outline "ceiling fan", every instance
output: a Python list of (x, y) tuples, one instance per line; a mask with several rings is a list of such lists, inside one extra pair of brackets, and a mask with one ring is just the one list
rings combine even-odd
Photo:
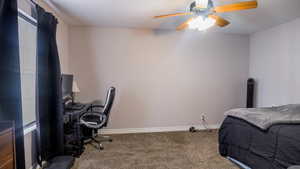
[(180, 13), (168, 14), (166, 15), (154, 16), (154, 18), (164, 18), (168, 17), (181, 16), (189, 15), (193, 16), (176, 28), (178, 30), (182, 30), (188, 28), (193, 29), (197, 29), (201, 31), (205, 30), (215, 25), (217, 25), (221, 27), (224, 27), (230, 24), (230, 22), (219, 16), (215, 13), (220, 13), (236, 11), (252, 9), (257, 8), (258, 4), (256, 0), (252, 1), (247, 1), (224, 5), (222, 6), (216, 6), (215, 8), (213, 1), (211, 0), (196, 0), (190, 4), (188, 12)]

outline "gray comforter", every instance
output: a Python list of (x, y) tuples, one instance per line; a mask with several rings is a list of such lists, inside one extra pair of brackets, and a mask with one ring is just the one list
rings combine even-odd
[(230, 110), (225, 113), (226, 116), (231, 116), (239, 118), (244, 120), (264, 130), (268, 129), (271, 126), (275, 124), (300, 124), (300, 104), (292, 104), (288, 105), (280, 106), (276, 107), (256, 108), (251, 108), (247, 109), (247, 108), (234, 109)]

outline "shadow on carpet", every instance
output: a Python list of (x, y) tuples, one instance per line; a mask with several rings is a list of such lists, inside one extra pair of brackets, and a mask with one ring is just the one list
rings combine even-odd
[(73, 168), (74, 169), (238, 169), (238, 168), (218, 154), (218, 142), (217, 131), (210, 132), (206, 131), (202, 131), (197, 133), (181, 132), (153, 133), (141, 134), (133, 134), (111, 135), (114, 140), (112, 143), (104, 143), (105, 149), (106, 150), (100, 151), (89, 145), (86, 149), (81, 158), (77, 159)]

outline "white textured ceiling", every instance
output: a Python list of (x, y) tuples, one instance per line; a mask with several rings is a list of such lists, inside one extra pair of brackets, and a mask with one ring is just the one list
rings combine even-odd
[[(64, 15), (66, 20), (72, 25), (96, 26), (111, 27), (143, 28), (162, 29), (170, 29), (174, 30), (177, 26), (189, 17), (178, 17), (159, 19), (153, 19), (152, 16), (171, 13), (184, 12), (192, 1), (190, 0), (48, 0)], [(258, 0), (258, 9), (251, 10), (219, 14), (231, 22), (231, 24), (225, 28), (220, 28), (216, 27), (211, 30), (216, 31), (243, 34), (248, 34), (274, 26), (293, 20), (300, 16), (300, 0)], [(246, 1), (244, 0), (213, 0), (215, 6), (242, 1)]]

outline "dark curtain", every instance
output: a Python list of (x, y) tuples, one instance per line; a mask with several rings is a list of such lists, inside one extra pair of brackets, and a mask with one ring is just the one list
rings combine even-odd
[(10, 121), (14, 122), (15, 127), (16, 149), (16, 163), (18, 169), (25, 169), (24, 151), (23, 128), (22, 116), (21, 93), (21, 83), (19, 53), (18, 28), (18, 21), (17, 0), (0, 0), (0, 121)]
[(64, 150), (63, 147), (63, 111), (61, 83), (61, 75), (60, 64), (57, 46), (56, 41), (56, 36), (57, 20), (52, 14), (47, 12), (43, 9), (37, 5), (36, 8), (36, 15), (38, 23), (37, 46), (37, 93), (37, 124), (38, 128), (37, 130), (38, 144), (39, 161), (47, 161), (55, 156), (63, 155)]

